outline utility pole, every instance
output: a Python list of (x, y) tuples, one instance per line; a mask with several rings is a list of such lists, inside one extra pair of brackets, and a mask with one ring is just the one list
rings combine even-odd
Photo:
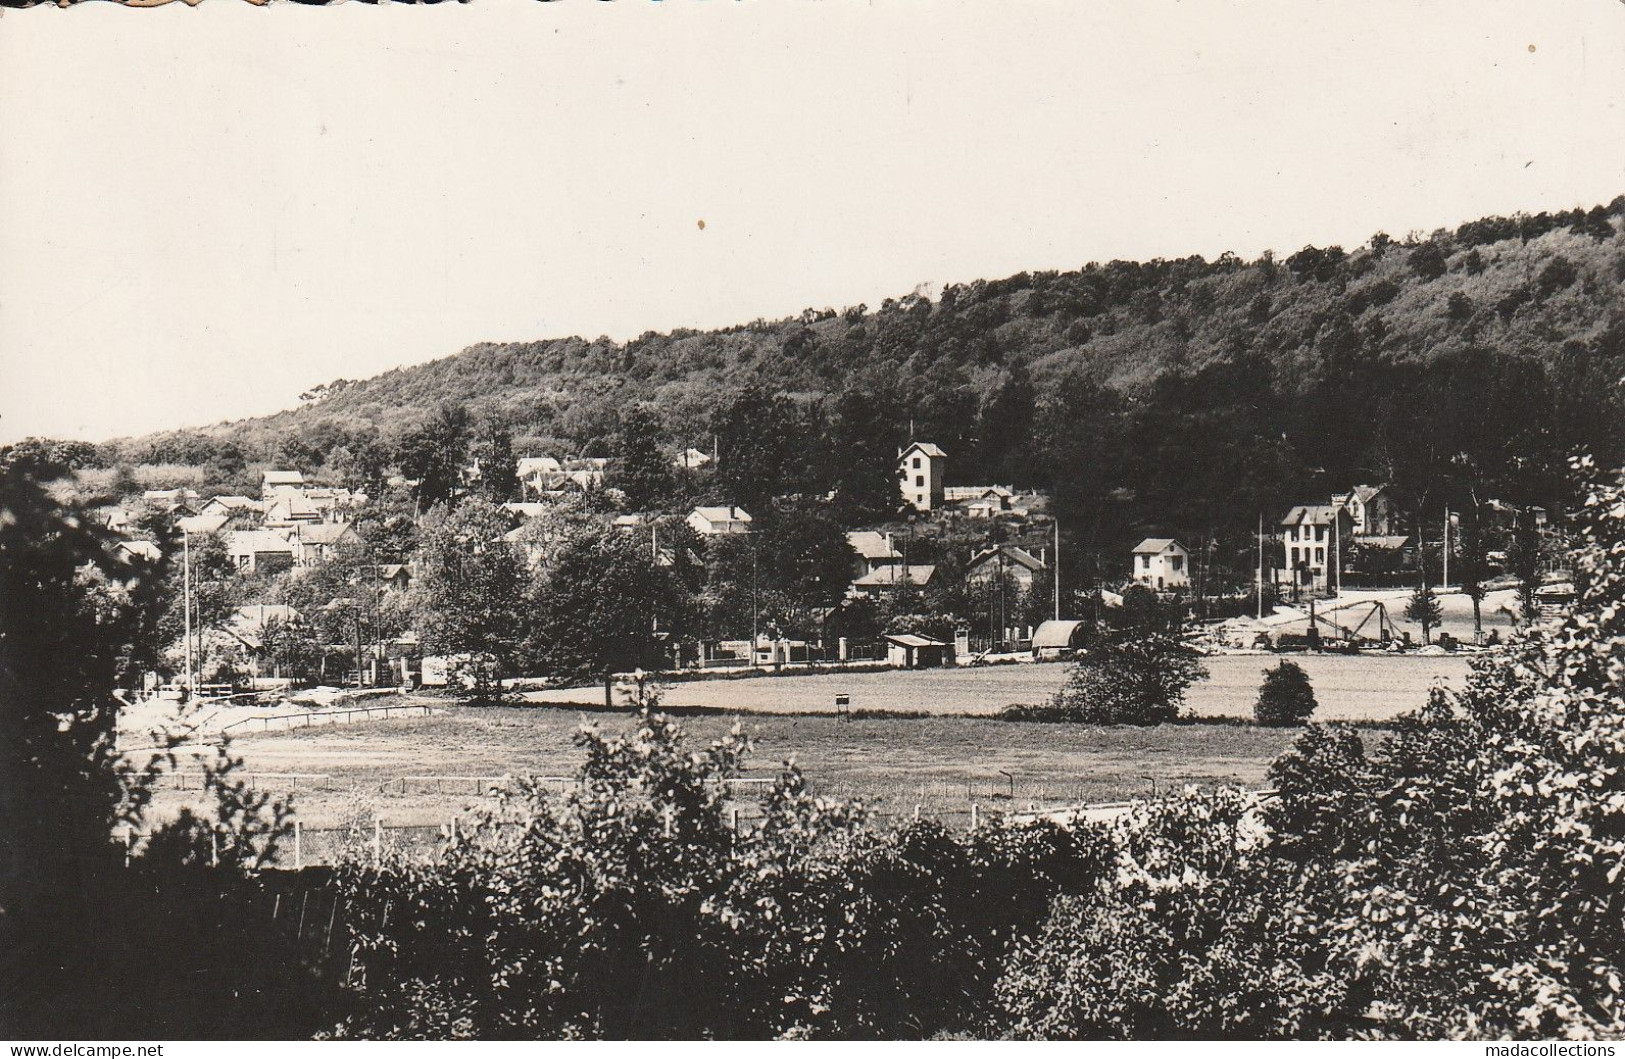
[(355, 602), (353, 611), (354, 617), (357, 675), (357, 688), (364, 687), (364, 673), (361, 610), (359, 597)]
[(1263, 617), (1263, 582), (1264, 560), (1263, 525), (1263, 515), (1261, 511), (1259, 515), (1257, 538), (1257, 547), (1258, 559), (1256, 583), (1257, 587), (1257, 616), (1260, 621)]
[(1006, 630), (1006, 620), (1004, 620), (1004, 544), (998, 544), (999, 566), (999, 643), (1003, 643)]
[(1334, 598), (1340, 603), (1341, 591), (1340, 530), (1342, 509), (1334, 506), (1333, 513), (1333, 563), (1335, 582)]
[(1054, 620), (1061, 621), (1061, 590), (1059, 521), (1056, 517), (1054, 530)]
[(184, 653), (185, 675), (185, 684), (189, 703), (195, 696), (191, 607), (191, 579), (189, 541), (189, 533), (183, 529), (183, 604), (185, 649)]
[(1441, 591), (1448, 591), (1449, 579), (1450, 531), (1450, 512), (1447, 504), (1444, 511), (1442, 547), (1442, 578)]

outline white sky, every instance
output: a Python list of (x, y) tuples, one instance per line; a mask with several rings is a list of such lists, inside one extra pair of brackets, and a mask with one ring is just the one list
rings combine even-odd
[(197, 8), (44, 7), (0, 14), (0, 442), (33, 433), (98, 438), (278, 410), (311, 385), (447, 355), (473, 342), (717, 326), (900, 295), (921, 283), (961, 281), (1109, 259), (1282, 250), (1448, 226), (1485, 214), (1593, 205), (1625, 192), (1625, 4), (1612, 0), (1530, 3), (1145, 2), (622, 2), (479, 0), (467, 5), (316, 8), (209, 0)]

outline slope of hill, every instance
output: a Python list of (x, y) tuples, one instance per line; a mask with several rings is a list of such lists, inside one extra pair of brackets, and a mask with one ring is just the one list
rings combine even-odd
[(1304, 491), (1364, 480), (1409, 481), (1425, 495), (1460, 466), (1476, 480), (1451, 486), (1551, 498), (1564, 456), (1582, 447), (1606, 462), (1622, 461), (1620, 378), (1625, 375), (1625, 200), (1624, 195), (1605, 208), (1476, 221), (1423, 239), (1396, 241), (1380, 234), (1357, 250), (1309, 247), (1284, 258), (1121, 262), (949, 286), (934, 301), (917, 296), (704, 332), (649, 333), (627, 343), (576, 338), (473, 346), (454, 356), (360, 381), (338, 380), (312, 390), (302, 407), (273, 416), (109, 444), (112, 461), (205, 464), (224, 446), (249, 461), (291, 459), (310, 466), (363, 442), (386, 450), (437, 406), (448, 401), (507, 422), (520, 451), (601, 451), (627, 408), (654, 401), (668, 443), (706, 448), (724, 395), (748, 384), (790, 395), (815, 418), (824, 397), (859, 390), (880, 404), (892, 439), (931, 438), (949, 450), (954, 481), (998, 478), (1074, 490), (1077, 506), (1125, 491), (1139, 498), (1143, 515), (1177, 526), (1213, 519), (1203, 512), (1231, 496), (1242, 511)]

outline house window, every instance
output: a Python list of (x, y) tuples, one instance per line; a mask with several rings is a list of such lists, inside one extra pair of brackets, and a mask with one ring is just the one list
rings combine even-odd
[(1149, 570), (1151, 563), (1149, 555), (1141, 555), (1141, 565), (1143, 569)]
[(921, 458), (917, 456), (913, 458), (912, 467), (917, 470), (921, 468)]
[(916, 503), (919, 505), (924, 505), (926, 500), (925, 495), (921, 494), (916, 496)]
[(923, 475), (917, 475), (915, 478), (915, 483), (916, 487), (923, 487), (925, 484), (925, 480)]
[(1325, 548), (1315, 548), (1315, 563), (1318, 565), (1322, 565), (1325, 561)]
[(1322, 541), (1325, 539), (1326, 527), (1323, 525), (1317, 525), (1315, 528), (1315, 541)]
[(1183, 557), (1178, 555), (1174, 555), (1170, 557), (1171, 569), (1176, 572), (1182, 570), (1183, 561)]

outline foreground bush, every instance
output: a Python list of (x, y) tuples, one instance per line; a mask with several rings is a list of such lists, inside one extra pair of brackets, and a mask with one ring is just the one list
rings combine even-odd
[[(230, 777), (236, 763), (226, 754), (203, 766), (214, 806), (161, 824), (148, 813), (160, 764), (144, 768), (118, 752), (116, 687), (141, 666), (132, 646), (149, 641), (161, 613), (166, 564), (116, 560), (107, 534), (59, 506), (22, 467), (0, 463), (0, 1036), (16, 1039), (244, 1038), (308, 1035), (325, 1023), (332, 982), (271, 914), (271, 901), (258, 870), (283, 820), (283, 808)], [(132, 849), (119, 839), (127, 829), (148, 836)]]
[(735, 835), (727, 815), (724, 780), (738, 772), (749, 746), (737, 734), (690, 753), (671, 721), (646, 713), (630, 736), (610, 737), (588, 728), (579, 736), (587, 756), (576, 788), (561, 796), (528, 784), (434, 865), (392, 863), (378, 871), (356, 862), (342, 868), (358, 982), (341, 1035), (399, 1037), (759, 1038), (786, 1035), (913, 1037), (980, 1026), (1005, 952), (1015, 937), (1041, 923), (1053, 895), (1091, 887), (1109, 860), (1099, 832), (1046, 825), (982, 831), (960, 838), (929, 822), (886, 833), (866, 827), (861, 806), (811, 797), (794, 769), (786, 769), (766, 799), (760, 825)]
[(1302, 918), (1300, 890), (1310, 883), (1287, 872), (1267, 850), (1268, 837), (1248, 795), (1222, 790), (1211, 794), (1188, 793), (1139, 809), (1118, 825), (1116, 870), (1094, 894), (1061, 898), (1041, 932), (1016, 952), (997, 988), (1000, 1029), (1016, 1037), (1039, 1039), (1293, 1038), (1348, 1035), (1349, 1026), (1337, 1016), (1346, 984), (1328, 968), (1327, 925)]

